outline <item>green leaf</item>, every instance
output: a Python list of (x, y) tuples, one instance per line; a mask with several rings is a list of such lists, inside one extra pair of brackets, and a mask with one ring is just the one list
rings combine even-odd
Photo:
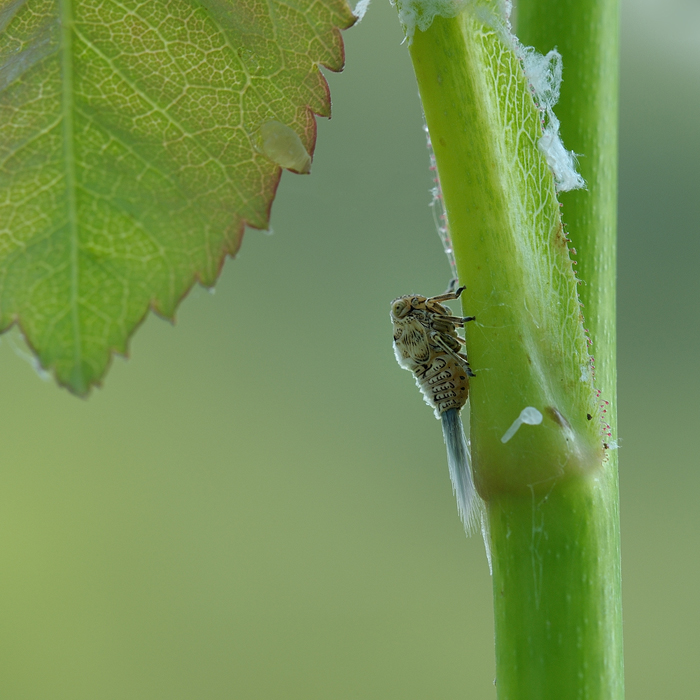
[[(212, 286), (226, 257), (239, 249), (245, 225), (266, 229), (282, 166), (305, 172), (316, 138), (315, 115), (330, 116), (329, 90), (318, 66), (342, 70), (343, 46), (339, 31), (355, 21), (344, 0), (167, 0), (0, 0), (0, 332), (17, 322), (44, 368), (54, 371), (59, 383), (82, 395), (102, 379), (113, 353), (126, 353), (128, 338), (150, 308), (169, 319), (195, 280)], [(276, 139), (261, 142), (261, 127), (271, 124)], [(280, 143), (291, 149), (291, 156), (280, 152)]]

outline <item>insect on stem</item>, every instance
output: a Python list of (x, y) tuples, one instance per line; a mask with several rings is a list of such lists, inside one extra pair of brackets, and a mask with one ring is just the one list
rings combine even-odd
[(428, 298), (418, 295), (406, 295), (393, 300), (391, 304), (391, 318), (394, 330), (394, 351), (400, 366), (412, 372), (425, 400), (441, 421), (447, 450), (449, 471), (458, 506), (458, 510), (467, 534), (471, 534), (478, 524), (481, 501), (474, 486), (469, 449), (459, 413), (469, 398), (469, 377), (474, 376), (463, 348), (464, 340), (456, 331), (475, 317), (456, 317), (440, 302), (458, 299), (465, 287), (456, 288), (455, 279), (444, 294)]

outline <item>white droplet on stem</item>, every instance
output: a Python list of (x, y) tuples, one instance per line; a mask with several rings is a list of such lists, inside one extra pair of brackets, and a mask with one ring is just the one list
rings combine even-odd
[(536, 408), (530, 406), (523, 409), (518, 417), (502, 437), (500, 442), (504, 443), (508, 442), (515, 434), (522, 424), (534, 425), (538, 425), (542, 423), (543, 417), (542, 413)]

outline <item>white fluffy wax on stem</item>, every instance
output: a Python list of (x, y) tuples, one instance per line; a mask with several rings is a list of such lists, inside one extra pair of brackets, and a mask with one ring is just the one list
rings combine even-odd
[(431, 25), (435, 17), (451, 18), (457, 16), (472, 0), (391, 0), (392, 4), (397, 6), (399, 19), (404, 28), (405, 40), (410, 45), (412, 41), (416, 28), (425, 32)]
[(554, 177), (557, 191), (568, 191), (585, 187), (585, 182), (576, 169), (576, 160), (574, 152), (565, 149), (559, 133), (560, 122), (552, 109), (559, 99), (563, 68), (561, 56), (555, 48), (545, 55), (540, 54), (532, 47), (524, 47), (513, 35), (515, 51), (522, 62), (524, 72), (533, 91), (538, 105), (544, 116), (543, 134), (538, 143), (538, 147), (545, 157)]
[[(406, 42), (410, 45), (416, 30), (425, 31), (430, 27), (435, 17), (452, 18), (469, 7), (481, 21), (496, 31), (502, 41), (512, 49), (521, 61), (525, 75), (533, 92), (533, 97), (542, 115), (543, 133), (538, 142), (539, 149), (544, 156), (553, 174), (557, 191), (561, 192), (585, 188), (585, 181), (576, 169), (576, 154), (565, 149), (559, 131), (560, 123), (552, 110), (558, 100), (562, 76), (562, 57), (555, 48), (543, 56), (533, 48), (524, 46), (511, 30), (510, 15), (512, 7), (510, 0), (497, 0), (490, 2), (475, 0), (390, 0), (397, 7), (399, 19), (403, 26)], [(355, 14), (359, 11), (364, 0), (359, 1)]]

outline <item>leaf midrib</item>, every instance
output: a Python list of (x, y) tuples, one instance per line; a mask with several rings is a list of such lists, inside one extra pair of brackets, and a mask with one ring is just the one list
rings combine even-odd
[(74, 380), (83, 388), (82, 367), (82, 341), (80, 325), (78, 301), (79, 297), (79, 242), (77, 220), (73, 106), (73, 90), (74, 86), (73, 65), (73, 0), (60, 0), (61, 38), (60, 52), (61, 56), (62, 119), (63, 151), (65, 167), (67, 222), (70, 250), (70, 296), (69, 301), (73, 332), (73, 354), (74, 372), (78, 371), (81, 376), (74, 376)]

